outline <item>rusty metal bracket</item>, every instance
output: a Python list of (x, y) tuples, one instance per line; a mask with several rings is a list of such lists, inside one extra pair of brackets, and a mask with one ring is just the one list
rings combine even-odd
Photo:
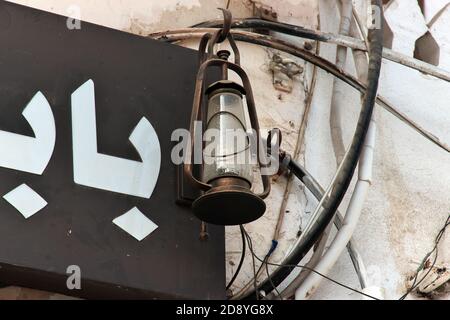
[(282, 57), (280, 54), (273, 54), (272, 58), (269, 64), (269, 68), (273, 74), (273, 84), (276, 89), (284, 92), (291, 93), (293, 89), (294, 81), (295, 77), (303, 72), (303, 67), (298, 64), (294, 60)]
[(278, 21), (278, 15), (276, 11), (270, 6), (263, 4), (259, 2), (253, 1), (253, 15), (264, 20), (273, 21)]

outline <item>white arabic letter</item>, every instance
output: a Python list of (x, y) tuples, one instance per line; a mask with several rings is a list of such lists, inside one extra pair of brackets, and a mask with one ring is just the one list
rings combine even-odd
[(55, 122), (51, 108), (47, 100), (41, 92), (38, 92), (25, 108), (22, 114), (33, 130), (35, 137), (31, 137), (0, 130), (0, 166), (7, 168), (35, 174), (42, 175), (49, 162), (54, 150), (56, 135), (56, 131)]
[(161, 161), (161, 152), (158, 136), (150, 123), (144, 116), (140, 121), (131, 134), (129, 139), (140, 155), (142, 162), (130, 160), (98, 153), (95, 108), (95, 99), (94, 82), (90, 80), (85, 83), (72, 94), (72, 122), (74, 181), (78, 184), (109, 191), (145, 198), (149, 198), (153, 192), (158, 178)]

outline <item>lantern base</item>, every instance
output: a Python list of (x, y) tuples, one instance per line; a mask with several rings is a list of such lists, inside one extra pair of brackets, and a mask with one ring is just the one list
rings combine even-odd
[(192, 206), (193, 212), (199, 219), (207, 223), (218, 225), (224, 225), (228, 226), (246, 224), (259, 219), (264, 213), (266, 209), (265, 202), (259, 197), (250, 191), (249, 187), (242, 186), (242, 183), (238, 184), (231, 184), (233, 180), (239, 180), (235, 178), (219, 178), (220, 183), (194, 201)]

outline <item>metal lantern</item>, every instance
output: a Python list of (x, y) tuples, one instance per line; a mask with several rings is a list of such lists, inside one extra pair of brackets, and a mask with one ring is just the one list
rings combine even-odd
[[(202, 144), (203, 160), (200, 166), (199, 179), (193, 175), (193, 155), (184, 165), (185, 174), (195, 187), (204, 193), (193, 202), (192, 208), (195, 215), (204, 222), (221, 225), (236, 225), (248, 223), (257, 219), (265, 213), (266, 206), (263, 200), (270, 192), (269, 176), (261, 174), (263, 189), (262, 194), (256, 194), (250, 190), (254, 182), (253, 173), (255, 165), (250, 162), (251, 150), (250, 145), (252, 140), (256, 145), (257, 161), (259, 168), (263, 167), (261, 159), (263, 152), (259, 151), (261, 139), (259, 131), (259, 126), (252, 89), (247, 75), (240, 65), (240, 57), (238, 48), (230, 32), (231, 20), (231, 13), (227, 10), (222, 9), (224, 13), (224, 27), (213, 33), (204, 34), (200, 42), (199, 49), (200, 65), (196, 80), (196, 85), (190, 124), (191, 144), (191, 150), (195, 149), (196, 122), (201, 122), (203, 130), (216, 130), (218, 136), (214, 143), (214, 148), (209, 148), (213, 142)], [(222, 71), (222, 79), (205, 88), (205, 72), (212, 67), (220, 67)], [(227, 39), (234, 53), (234, 63), (228, 61), (229, 51), (214, 52), (215, 45)], [(235, 82), (228, 80), (228, 70), (232, 71), (242, 80), (242, 86)], [(247, 133), (249, 129), (253, 129), (257, 139), (249, 139)], [(250, 118), (251, 128), (247, 128), (246, 121), (246, 113)], [(227, 136), (231, 131), (239, 143)], [(202, 107), (207, 98), (206, 108)]]

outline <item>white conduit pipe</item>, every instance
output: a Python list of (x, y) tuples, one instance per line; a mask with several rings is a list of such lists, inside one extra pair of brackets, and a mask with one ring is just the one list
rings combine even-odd
[[(346, 84), (333, 77), (333, 88), (330, 107), (330, 129), (333, 149), (337, 165), (338, 166), (343, 160), (345, 152), (345, 148), (343, 138), (341, 121), (344, 107), (344, 92)], [(340, 35), (348, 36), (350, 32), (350, 27), (352, 19), (352, 11), (353, 5), (351, 0), (341, 0), (340, 13), (341, 18), (339, 30)], [(336, 51), (336, 66), (341, 69), (344, 69), (347, 58), (347, 47), (338, 45)]]
[[(372, 181), (372, 176), (373, 156), (376, 132), (376, 123), (372, 120), (369, 128), (362, 153), (360, 159), (358, 171), (358, 179), (345, 216), (342, 227), (334, 239), (328, 250), (326, 251), (321, 260), (316, 266), (315, 270), (323, 274), (328, 275), (350, 240), (356, 227), (362, 210), (367, 193)], [(320, 284), (323, 278), (315, 273), (311, 273), (299, 287), (296, 291), (295, 296), (296, 300), (300, 300), (310, 298)], [(366, 288), (372, 293), (374, 293), (372, 288)]]

